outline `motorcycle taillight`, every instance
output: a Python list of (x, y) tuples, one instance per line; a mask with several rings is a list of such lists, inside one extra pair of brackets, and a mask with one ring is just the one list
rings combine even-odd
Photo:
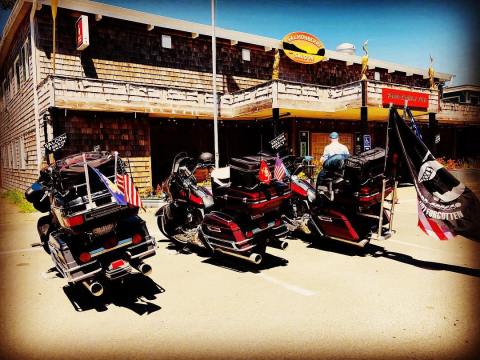
[(78, 226), (83, 224), (84, 223), (84, 219), (83, 215), (75, 215), (77, 216), (65, 217), (64, 220), (65, 226), (70, 227)]
[(142, 241), (143, 237), (141, 234), (137, 233), (132, 236), (132, 242), (134, 245), (138, 244)]
[(371, 192), (371, 188), (368, 186), (363, 186), (359, 189), (359, 193), (363, 195), (366, 194), (370, 193)]

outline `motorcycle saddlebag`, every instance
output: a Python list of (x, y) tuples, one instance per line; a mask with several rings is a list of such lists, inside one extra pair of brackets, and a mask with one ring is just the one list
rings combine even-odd
[(223, 196), (218, 197), (215, 201), (223, 209), (235, 211), (247, 214), (253, 216), (274, 211), (278, 211), (283, 202), (291, 196), (291, 191), (288, 185), (281, 182), (274, 181), (269, 185), (262, 184), (253, 190), (251, 189), (235, 186), (230, 187)]
[(264, 160), (272, 173), (273, 175), (274, 166), (275, 162), (275, 158), (270, 156), (247, 156), (240, 158), (233, 158), (230, 160), (231, 178), (230, 178), (232, 185), (240, 186), (248, 188), (252, 188), (259, 183), (258, 177), (261, 160)]
[(359, 154), (351, 156), (345, 160), (345, 178), (350, 179), (354, 183), (363, 183), (371, 178), (379, 175), (384, 172), (385, 158), (385, 149), (377, 147)]

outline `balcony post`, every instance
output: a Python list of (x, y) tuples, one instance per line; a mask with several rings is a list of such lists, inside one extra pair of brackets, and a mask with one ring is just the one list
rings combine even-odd
[(275, 138), (278, 134), (278, 130), (280, 115), (280, 109), (278, 108), (272, 108), (272, 113), (273, 131), (273, 135)]
[(364, 151), (365, 147), (364, 140), (365, 140), (365, 136), (363, 136), (368, 134), (368, 117), (367, 96), (367, 80), (363, 80), (361, 81), (362, 91), (362, 104), (360, 114), (360, 119), (361, 147), (361, 151)]
[(436, 137), (438, 133), (438, 122), (436, 119), (436, 113), (430, 112), (428, 117), (429, 119), (429, 147), (431, 152), (435, 157), (437, 150)]

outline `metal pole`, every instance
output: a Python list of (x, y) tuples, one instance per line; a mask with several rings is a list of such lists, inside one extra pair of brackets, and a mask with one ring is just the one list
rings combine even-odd
[(83, 159), (84, 171), (86, 183), (87, 191), (87, 195), (89, 203), (88, 202), (87, 209), (91, 209), (93, 206), (90, 184), (89, 179), (88, 167), (86, 159), (85, 153), (82, 154)]
[(382, 183), (382, 187), (381, 204), (379, 218), (378, 229), (377, 240), (380, 240), (382, 236), (383, 220), (384, 203), (385, 197), (386, 179), (383, 179)]
[(212, 81), (213, 103), (214, 135), (214, 144), (215, 166), (217, 168), (219, 168), (219, 157), (218, 134), (218, 119), (217, 112), (218, 108), (217, 101), (216, 71), (216, 45), (215, 22), (215, 0), (211, 0), (211, 8), (212, 30)]

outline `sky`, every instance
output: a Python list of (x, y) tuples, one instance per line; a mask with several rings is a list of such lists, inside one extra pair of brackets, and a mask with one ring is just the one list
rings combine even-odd
[[(479, 33), (480, 2), (459, 0), (441, 1), (425, 0), (421, 1), (401, 0), (392, 1), (298, 0), (294, 1), (280, 0), (216, 0), (216, 24), (220, 27), (280, 39), (291, 31), (305, 31), (318, 37), (324, 44), (327, 49), (334, 50), (339, 43), (346, 42), (353, 43), (357, 49), (357, 55), (362, 55), (361, 44), (368, 39), (369, 43), (369, 57), (427, 69), (429, 65), (429, 54), (434, 57), (434, 70), (457, 75), (449, 85), (472, 84), (480, 84), (480, 68), (478, 59), (480, 46)], [(105, 3), (180, 19), (207, 24), (211, 23), (210, 0), (103, 0)], [(0, 26), (2, 30), (8, 13), (0, 11)]]

